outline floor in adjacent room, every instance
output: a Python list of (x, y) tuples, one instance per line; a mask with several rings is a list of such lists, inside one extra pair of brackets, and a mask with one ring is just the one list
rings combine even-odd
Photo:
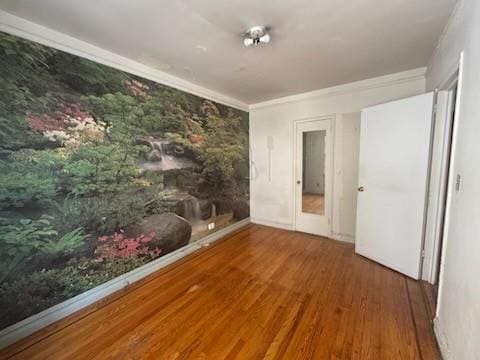
[(324, 207), (325, 207), (324, 196), (323, 194), (307, 193), (303, 193), (302, 196), (302, 212), (309, 213), (317, 214), (320, 215), (324, 215), (325, 212)]
[(354, 254), (353, 245), (304, 234), (255, 225), (249, 225), (232, 235), (164, 269), (120, 292), (6, 349), (0, 358), (12, 356), (16, 359), (198, 359), (439, 359), (421, 284), (400, 274)]

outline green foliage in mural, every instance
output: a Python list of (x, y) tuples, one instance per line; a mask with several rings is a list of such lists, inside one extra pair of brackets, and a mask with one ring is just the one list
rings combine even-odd
[(53, 218), (43, 214), (38, 220), (26, 219), (22, 219), (15, 223), (11, 223), (6, 219), (0, 219), (0, 257), (1, 261), (0, 270), (0, 281), (2, 282), (8, 279), (17, 272), (22, 271), (24, 266), (35, 256), (43, 255), (50, 256), (55, 256), (70, 253), (74, 251), (85, 244), (86, 236), (81, 228), (76, 229), (66, 234), (59, 238), (59, 234), (53, 227), (51, 223)]
[(46, 148), (50, 146), (50, 141), (31, 129), (23, 116), (10, 116), (8, 119), (0, 114), (0, 157), (8, 155), (12, 151), (30, 147), (31, 148)]
[(145, 264), (149, 260), (144, 258), (129, 258), (125, 259), (119, 259), (100, 265), (92, 261), (86, 261), (76, 264), (67, 265), (66, 267), (37, 271), (8, 283), (4, 283), (0, 288), (0, 320), (0, 324), (8, 324), (27, 317), (58, 303), (75, 296), (107, 281)]
[(241, 181), (242, 175), (247, 177), (247, 174), (235, 174), (236, 164), (243, 162), (248, 162), (248, 138), (241, 128), (241, 122), (240, 118), (232, 118), (226, 119), (216, 116), (210, 116), (206, 128), (206, 138), (204, 144), (204, 167), (203, 171), (206, 177), (212, 181), (217, 187), (222, 185), (233, 178)]
[(40, 251), (46, 255), (55, 256), (59, 254), (66, 254), (71, 253), (80, 248), (85, 244), (85, 241), (88, 236), (84, 234), (84, 230), (80, 227), (65, 234), (57, 241), (49, 241), (43, 244)]
[(62, 53), (56, 52), (54, 56), (50, 58), (48, 63), (51, 73), (60, 84), (69, 88), (72, 92), (80, 94), (96, 94), (98, 95), (125, 91), (126, 88), (125, 83), (130, 78), (127, 74), (109, 67), (83, 58), (72, 56), (66, 56)]
[(31, 162), (14, 161), (10, 158), (9, 160), (0, 160), (0, 208), (21, 207), (34, 204), (43, 204), (56, 197), (56, 179), (54, 174), (48, 166)]
[(94, 196), (107, 193), (115, 193), (123, 191), (130, 187), (139, 171), (134, 159), (135, 149), (133, 146), (121, 146), (118, 144), (104, 144), (92, 146), (83, 146), (76, 151), (70, 158), (63, 170), (64, 178), (70, 193), (75, 196)]
[(56, 51), (38, 44), (12, 36), (3, 35), (1, 38), (0, 55), (0, 78), (2, 82), (0, 88), (0, 114), (20, 114), (28, 109), (39, 111), (46, 109), (53, 100), (49, 87), (54, 80), (52, 76), (48, 71), (48, 59), (56, 53)]
[[(0, 324), (2, 328), (131, 270), (197, 239), (209, 232), (205, 224), (216, 220), (213, 204), (220, 198), (225, 203), (248, 202), (248, 114), (148, 80), (75, 56), (0, 32)], [(223, 227), (238, 220), (229, 206), (219, 215)]]
[(128, 192), (117, 194), (114, 196), (106, 195), (91, 197), (69, 197), (63, 200), (62, 204), (57, 204), (57, 209), (59, 213), (56, 218), (57, 227), (66, 231), (80, 227), (91, 233), (102, 234), (112, 233), (129, 225), (138, 222), (146, 216), (147, 200), (143, 198), (141, 194), (135, 193)]

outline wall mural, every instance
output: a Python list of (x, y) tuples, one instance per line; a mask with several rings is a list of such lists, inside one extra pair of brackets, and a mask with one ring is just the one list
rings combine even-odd
[(0, 328), (5, 327), (83, 292), (210, 234), (206, 226), (214, 221), (217, 230), (249, 216), (248, 151), (248, 114), (130, 74), (4, 33), (0, 34)]

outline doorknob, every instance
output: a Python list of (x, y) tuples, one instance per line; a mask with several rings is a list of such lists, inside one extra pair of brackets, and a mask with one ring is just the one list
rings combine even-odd
[(365, 190), (363, 186), (359, 187), (358, 190), (357, 188), (358, 192), (363, 192)]
[(301, 181), (299, 180), (296, 181), (297, 184), (301, 184)]

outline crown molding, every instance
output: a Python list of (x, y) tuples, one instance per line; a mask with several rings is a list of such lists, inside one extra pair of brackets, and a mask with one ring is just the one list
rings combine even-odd
[(70, 36), (0, 10), (0, 31), (24, 38), (59, 50), (91, 60), (156, 82), (165, 85), (229, 106), (245, 111), (249, 109), (248, 104), (220, 93), (201, 86), (180, 78), (159, 70), (154, 69), (138, 62), (103, 49)]
[(335, 86), (312, 91), (284, 97), (249, 105), (250, 110), (273, 106), (276, 105), (300, 101), (331, 96), (335, 96), (377, 88), (410, 82), (418, 80), (425, 80), (426, 67), (422, 67), (414, 69), (382, 76)]

